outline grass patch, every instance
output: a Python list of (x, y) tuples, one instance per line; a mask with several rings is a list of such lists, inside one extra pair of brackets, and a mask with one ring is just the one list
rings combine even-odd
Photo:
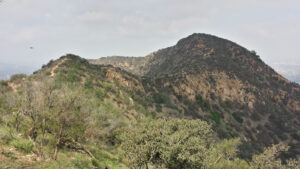
[(16, 160), (17, 159), (12, 152), (3, 152), (3, 154), (4, 156), (13, 160)]
[(210, 112), (211, 114), (211, 116), (210, 116), (212, 120), (214, 120), (216, 123), (217, 124), (219, 125), (221, 121), (221, 119), (224, 117), (222, 115), (216, 112), (212, 111)]
[(10, 143), (12, 141), (17, 137), (13, 129), (9, 128), (10, 129), (0, 126), (0, 144), (6, 144), (6, 145)]
[(20, 140), (13, 140), (11, 143), (11, 145), (15, 147), (16, 149), (25, 153), (31, 153), (34, 147), (33, 143), (31, 141), (23, 139), (18, 139)]
[(101, 84), (103, 88), (108, 89), (112, 89), (113, 87), (113, 83), (107, 82), (102, 82)]
[(124, 168), (119, 164), (121, 163), (118, 157), (118, 156), (112, 154), (108, 152), (103, 150), (97, 151), (93, 150), (95, 151), (92, 152), (96, 159), (92, 159), (92, 163), (96, 168), (96, 165), (101, 167), (102, 168), (108, 167), (109, 165), (109, 168), (115, 168), (113, 169)]

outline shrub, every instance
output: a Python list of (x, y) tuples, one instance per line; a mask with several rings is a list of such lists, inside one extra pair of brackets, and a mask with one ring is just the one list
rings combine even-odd
[(256, 60), (262, 62), (262, 61), (259, 55), (256, 54), (258, 53), (254, 50), (250, 51), (250, 52), (254, 57)]
[(100, 169), (101, 168), (105, 168), (105, 166), (103, 166), (100, 164), (98, 160), (93, 158), (91, 161), (93, 166)]
[(108, 89), (112, 89), (113, 85), (113, 83), (107, 82), (102, 82), (101, 84), (104, 88)]
[(8, 86), (8, 82), (3, 80), (1, 80), (0, 83), (1, 86)]
[(10, 81), (18, 81), (22, 80), (22, 79), (27, 77), (27, 75), (25, 74), (14, 74), (16, 75), (12, 75), (10, 78)]
[(89, 79), (87, 79), (84, 84), (85, 88), (90, 89), (94, 88), (93, 87), (93, 82)]
[(162, 106), (160, 104), (156, 104), (156, 111), (158, 112), (162, 112)]
[(239, 114), (235, 112), (235, 113), (232, 114), (233, 117), (237, 122), (242, 123), (243, 123), (243, 119), (239, 116)]
[(17, 159), (12, 152), (2, 152), (2, 154), (8, 158), (15, 160)]
[(260, 115), (256, 112), (254, 112), (251, 114), (251, 118), (254, 120), (256, 120), (256, 121), (261, 119)]
[(32, 151), (34, 147), (33, 143), (31, 141), (23, 139), (21, 139), (17, 140), (12, 141), (12, 143), (11, 143), (16, 149), (25, 153), (29, 153), (32, 152)]
[(102, 99), (107, 96), (107, 93), (101, 89), (96, 89), (95, 92), (95, 94), (98, 99)]
[(71, 82), (76, 82), (80, 80), (80, 77), (76, 71), (73, 71), (69, 72), (68, 77), (67, 75), (66, 79)]
[[(216, 166), (221, 166), (225, 163), (230, 164), (236, 153), (236, 147), (239, 143), (239, 139), (225, 140), (219, 142), (215, 142), (213, 136), (213, 132), (210, 125), (203, 121), (197, 120), (192, 120), (172, 119), (170, 120), (158, 119), (145, 122), (135, 128), (128, 129), (124, 129), (121, 135), (121, 142), (122, 140), (121, 148), (124, 152), (124, 154), (129, 160), (131, 167), (136, 168), (148, 168), (149, 163), (155, 168), (180, 168), (184, 169), (193, 168), (213, 168)], [(236, 164), (235, 168), (241, 168), (239, 164)], [(248, 164), (243, 161), (243, 166)]]
[(224, 108), (231, 108), (231, 102), (228, 100), (225, 101), (225, 102), (221, 104), (223, 107)]
[(15, 135), (14, 137), (15, 133), (11, 130), (13, 129), (8, 130), (5, 128), (0, 128), (0, 144), (8, 144), (15, 139)]
[(132, 94), (132, 99), (146, 108), (148, 105), (148, 103), (146, 99), (138, 95), (134, 94)]
[(208, 101), (204, 99), (203, 99), (201, 95), (196, 95), (195, 98), (198, 105), (200, 105), (200, 106), (202, 110), (202, 111), (206, 111), (210, 110), (210, 105)]
[(155, 93), (153, 96), (153, 99), (155, 103), (162, 104), (166, 102), (166, 97), (163, 95), (159, 93)]
[(221, 118), (224, 117), (220, 114), (216, 112), (212, 111), (211, 112), (211, 119), (215, 121), (217, 123), (215, 124), (220, 124)]

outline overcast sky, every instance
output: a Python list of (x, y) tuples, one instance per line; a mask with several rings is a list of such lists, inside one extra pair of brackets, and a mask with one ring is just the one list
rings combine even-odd
[(85, 58), (96, 58), (113, 55), (136, 56), (144, 56), (158, 49), (174, 45), (178, 40), (195, 32), (200, 33), (208, 33), (231, 40), (251, 50), (256, 50), (265, 62), (270, 65), (281, 63), (287, 64), (300, 65), (299, 47), (300, 43), (300, 0), (294, 0), (2, 0), (0, 7), (0, 63), (9, 65), (11, 64), (37, 68), (46, 63), (51, 59), (55, 59), (67, 53), (77, 54)]

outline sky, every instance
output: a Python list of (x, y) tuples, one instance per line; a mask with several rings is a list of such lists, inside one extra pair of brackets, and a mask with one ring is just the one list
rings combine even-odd
[(67, 53), (72, 53), (85, 58), (96, 58), (115, 55), (128, 56), (144, 56), (159, 49), (174, 45), (181, 39), (193, 33), (207, 33), (231, 40), (251, 50), (255, 50), (267, 64), (272, 65), (284, 64), (289, 65), (300, 65), (299, 45), (300, 41), (300, 0), (294, 0), (165, 0), (0, 0), (0, 71), (7, 70), (10, 66), (22, 68), (28, 72), (38, 69), (52, 59), (56, 59)]

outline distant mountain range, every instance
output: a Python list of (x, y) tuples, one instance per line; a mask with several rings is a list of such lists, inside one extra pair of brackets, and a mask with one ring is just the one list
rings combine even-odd
[(282, 75), (291, 81), (300, 84), (300, 65), (284, 64), (274, 64), (272, 65), (275, 70)]
[(31, 74), (35, 69), (36, 71), (36, 67), (25, 66), (23, 65), (14, 64), (0, 63), (0, 80), (5, 80), (9, 79), (11, 75), (22, 73), (27, 74)]

